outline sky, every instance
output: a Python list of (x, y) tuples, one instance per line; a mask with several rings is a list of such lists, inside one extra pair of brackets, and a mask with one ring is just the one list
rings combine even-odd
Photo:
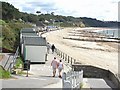
[(17, 1), (13, 0), (2, 0), (0, 1), (4, 1), (8, 2), (13, 5), (18, 9), (19, 9), (19, 11), (30, 13), (36, 14), (36, 11), (40, 11), (44, 14), (54, 12), (55, 15), (71, 16), (78, 17), (86, 17), (95, 18), (99, 20), (110, 21), (118, 21), (118, 3), (120, 0), (15, 0)]

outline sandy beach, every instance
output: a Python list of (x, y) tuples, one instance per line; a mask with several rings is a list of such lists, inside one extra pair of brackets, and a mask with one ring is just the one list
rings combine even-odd
[[(60, 49), (62, 51), (72, 57), (76, 59), (77, 61), (78, 62), (84, 64), (91, 65), (106, 69), (111, 71), (116, 74), (118, 73), (118, 43), (114, 42), (100, 42), (86, 41), (66, 39), (63, 38), (66, 37), (71, 37), (70, 33), (71, 34), (76, 34), (71, 36), (74, 38), (76, 37), (83, 38), (88, 38), (86, 39), (93, 38), (91, 39), (96, 38), (92, 36), (92, 37), (85, 37), (82, 35), (78, 35), (77, 37), (77, 34), (79, 34), (78, 31), (79, 29), (79, 31), (84, 29), (84, 30), (88, 29), (86, 30), (92, 30), (101, 29), (99, 28), (65, 28), (65, 29), (54, 31), (48, 32), (42, 35), (45, 37), (46, 37), (47, 41), (51, 43), (51, 44), (55, 44), (56, 48)], [(87, 35), (87, 34), (88, 33), (84, 34)]]

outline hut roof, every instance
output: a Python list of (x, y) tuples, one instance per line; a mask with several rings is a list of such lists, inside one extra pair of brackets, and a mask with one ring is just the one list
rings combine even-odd
[(22, 36), (39, 36), (35, 33), (22, 33)]
[(24, 37), (24, 44), (27, 45), (40, 46), (46, 46), (46, 39), (42, 37)]
[(22, 30), (21, 28), (21, 33), (36, 33), (35, 29), (33, 28), (23, 28)]

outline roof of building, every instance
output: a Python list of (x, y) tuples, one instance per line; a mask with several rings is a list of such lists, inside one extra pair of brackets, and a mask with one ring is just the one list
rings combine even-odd
[(39, 36), (35, 33), (22, 33), (22, 36)]
[(41, 21), (37, 21), (36, 24), (36, 26), (45, 27), (45, 23), (44, 25)]
[(46, 39), (42, 37), (24, 37), (24, 44), (27, 45), (40, 46), (46, 46)]
[(23, 28), (22, 30), (21, 28), (21, 33), (36, 33), (35, 29), (33, 28)]

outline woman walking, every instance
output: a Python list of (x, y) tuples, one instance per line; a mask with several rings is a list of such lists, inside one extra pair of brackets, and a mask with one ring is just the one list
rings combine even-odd
[(62, 71), (64, 67), (61, 59), (59, 63), (58, 64), (59, 77), (62, 78)]

